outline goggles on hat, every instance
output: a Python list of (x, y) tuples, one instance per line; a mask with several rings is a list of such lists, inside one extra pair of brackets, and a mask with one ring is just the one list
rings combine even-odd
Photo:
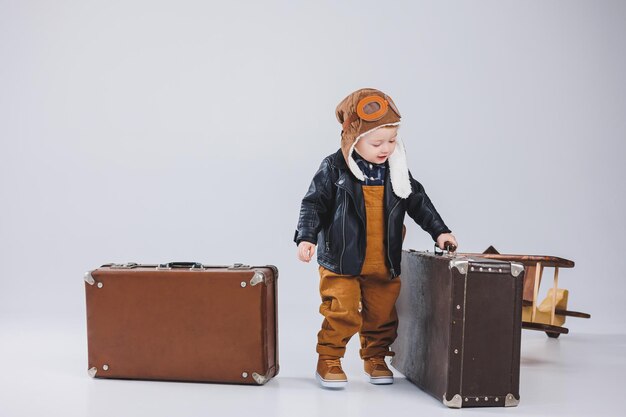
[(387, 97), (382, 97), (378, 95), (371, 95), (363, 98), (357, 103), (356, 109), (356, 113), (351, 114), (344, 122), (343, 125), (344, 130), (354, 121), (358, 118), (368, 122), (376, 121), (381, 119), (388, 113), (389, 107), (400, 118), (400, 113), (391, 100), (387, 100)]

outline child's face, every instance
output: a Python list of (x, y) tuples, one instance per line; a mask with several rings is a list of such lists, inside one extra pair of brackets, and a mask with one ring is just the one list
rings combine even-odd
[(369, 162), (379, 164), (384, 163), (395, 150), (398, 127), (396, 126), (390, 126), (388, 127), (383, 127), (368, 133), (359, 140), (355, 146), (356, 150), (361, 157)]

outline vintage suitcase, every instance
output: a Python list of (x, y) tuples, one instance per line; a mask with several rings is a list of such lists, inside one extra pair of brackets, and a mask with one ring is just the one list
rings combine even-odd
[(273, 266), (249, 266), (238, 264), (230, 266), (209, 266), (198, 263), (179, 262), (159, 265), (108, 264), (85, 274), (88, 347), (88, 369), (91, 376), (101, 378), (121, 378), (253, 384), (261, 385), (278, 374), (277, 309), (277, 268)]
[(402, 251), (402, 289), (396, 305), (399, 317), (398, 337), (391, 348), (395, 353), (391, 364), (420, 388), (442, 401), (446, 406), (455, 408), (483, 406), (516, 406), (519, 401), (519, 380), (523, 265), (509, 262), (497, 261), (476, 257), (464, 257), (451, 254), (437, 255), (431, 252)]

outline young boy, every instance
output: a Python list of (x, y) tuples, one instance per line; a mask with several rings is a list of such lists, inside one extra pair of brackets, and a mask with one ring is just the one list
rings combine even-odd
[(405, 212), (430, 234), (441, 249), (447, 241), (457, 245), (456, 240), (437, 212), (420, 183), (413, 179), (407, 167), (404, 145), (397, 135), (401, 116), (392, 99), (380, 91), (368, 88), (358, 90), (347, 96), (337, 107), (336, 115), (342, 126), (341, 149), (323, 160), (302, 202), (298, 224), (294, 239), (298, 246), (298, 259), (309, 263), (318, 245), (321, 304), (320, 313), (325, 317), (318, 335), (317, 351), (319, 355), (316, 378), (322, 387), (341, 388), (348, 382), (340, 362), (350, 337), (359, 332), (361, 345), (360, 354), (370, 382), (374, 384), (393, 384), (393, 374), (386, 365), (385, 358), (394, 354), (388, 349), (397, 336), (397, 317), (395, 305), (400, 289), (400, 266)]

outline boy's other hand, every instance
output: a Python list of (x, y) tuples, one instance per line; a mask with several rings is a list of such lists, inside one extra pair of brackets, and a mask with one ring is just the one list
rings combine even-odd
[(443, 250), (445, 249), (444, 246), (446, 242), (450, 242), (457, 248), (458, 248), (458, 244), (456, 238), (450, 233), (442, 233), (437, 237), (437, 241), (436, 243), (439, 248)]
[(302, 241), (298, 246), (298, 256), (299, 260), (303, 261), (308, 263), (312, 258), (315, 252), (315, 245), (311, 243), (306, 241)]

